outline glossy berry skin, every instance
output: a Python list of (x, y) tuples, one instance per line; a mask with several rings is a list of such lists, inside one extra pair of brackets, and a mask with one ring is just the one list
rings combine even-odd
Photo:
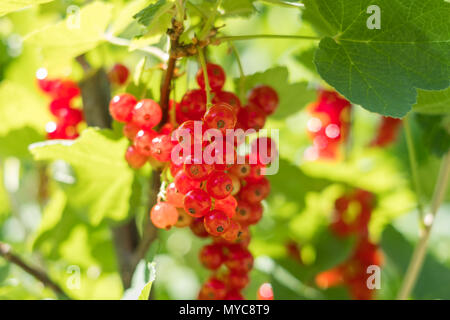
[(216, 199), (223, 199), (230, 195), (233, 189), (233, 185), (231, 179), (226, 173), (218, 171), (214, 171), (216, 172), (211, 173), (207, 180), (206, 185), (206, 190), (210, 196)]
[(185, 210), (181, 208), (177, 208), (178, 213), (179, 215), (177, 223), (176, 222), (175, 227), (182, 228), (189, 227), (192, 222), (194, 218), (187, 214)]
[(234, 214), (235, 214), (238, 203), (236, 199), (231, 195), (229, 195), (229, 196), (223, 199), (216, 199), (214, 205), (214, 209), (222, 211), (227, 214), (227, 215), (230, 219), (233, 218)]
[(234, 271), (230, 271), (228, 275), (227, 276), (227, 283), (230, 288), (234, 289), (241, 290), (247, 286), (250, 280), (248, 274)]
[(148, 128), (152, 128), (157, 125), (161, 121), (162, 117), (162, 111), (158, 103), (150, 99), (143, 99), (138, 102), (134, 107), (132, 113), (132, 122), (142, 127)]
[(202, 163), (202, 161), (195, 158), (191, 155), (188, 155), (185, 160), (184, 169), (185, 173), (191, 178), (195, 180), (202, 181), (207, 179), (210, 173), (214, 170), (214, 166), (204, 163)]
[(231, 270), (238, 272), (249, 272), (253, 266), (253, 257), (250, 252), (246, 249), (238, 245), (234, 245), (234, 246), (230, 248), (230, 251), (225, 262), (226, 266)]
[(213, 277), (208, 280), (202, 287), (199, 294), (198, 299), (201, 300), (221, 300), (225, 298), (226, 294), (226, 287), (224, 283), (216, 278)]
[(125, 137), (132, 141), (134, 140), (138, 132), (140, 131), (140, 127), (130, 122), (128, 123), (126, 123), (123, 128), (123, 133)]
[(270, 192), (270, 185), (269, 181), (265, 178), (262, 178), (258, 180), (250, 183), (249, 183), (243, 188), (242, 189), (240, 193), (242, 198), (250, 203), (256, 203), (261, 201), (267, 197)]
[(229, 242), (232, 242), (238, 239), (239, 234), (241, 229), (239, 223), (235, 221), (231, 220), (229, 228), (222, 234), (222, 238)]
[(222, 251), (222, 246), (218, 244), (210, 244), (212, 245), (207, 245), (202, 248), (199, 254), (200, 261), (206, 269), (214, 270), (218, 269), (222, 264), (224, 261), (224, 259)]
[(236, 115), (231, 106), (225, 103), (217, 103), (210, 107), (206, 112), (203, 118), (204, 122), (209, 129), (217, 129), (224, 133), (225, 133), (227, 129), (233, 129), (236, 123)]
[(277, 94), (275, 90), (270, 87), (265, 85), (261, 85), (253, 88), (249, 93), (248, 98), (249, 103), (253, 104), (260, 108), (265, 114), (269, 115), (273, 113), (277, 108), (279, 103), (279, 99)]
[(125, 93), (114, 96), (110, 102), (109, 107), (109, 111), (111, 115), (116, 121), (125, 123), (131, 121), (132, 117), (132, 113), (133, 109), (137, 103), (137, 101), (133, 95), (126, 93)]
[(266, 114), (260, 109), (254, 105), (249, 105), (240, 109), (238, 115), (237, 122), (238, 122), (237, 126), (245, 130), (252, 129), (259, 130), (263, 128), (265, 124), (266, 118)]
[(269, 164), (278, 156), (278, 152), (275, 141), (268, 137), (260, 137), (252, 141), (251, 146), (251, 153), (250, 157), (255, 157), (257, 163), (265, 165)]
[(237, 164), (230, 168), (230, 173), (241, 179), (247, 177), (250, 173), (250, 165), (248, 164)]
[(79, 124), (83, 119), (83, 114), (81, 110), (79, 109), (69, 108), (65, 108), (60, 111), (59, 116), (60, 119), (65, 125), (70, 126), (75, 126)]
[(268, 283), (263, 283), (259, 288), (257, 292), (257, 299), (260, 300), (274, 300), (274, 296), (272, 286)]
[(239, 98), (234, 93), (226, 91), (216, 91), (211, 103), (216, 104), (222, 102), (232, 106), (233, 111), (234, 111), (236, 115), (240, 107), (242, 106)]
[(224, 296), (224, 300), (244, 300), (244, 298), (237, 290), (234, 290), (227, 292), (225, 298)]
[(67, 139), (69, 140), (78, 138), (78, 134), (75, 127), (73, 126), (69, 126), (63, 123), (49, 122), (46, 126), (47, 135), (47, 139), (51, 140), (56, 139)]
[(160, 202), (153, 207), (150, 213), (150, 217), (153, 224), (158, 228), (164, 229), (168, 229), (172, 226), (176, 224), (178, 220), (178, 213), (177, 209), (173, 205), (166, 202)]
[(167, 186), (166, 191), (166, 201), (171, 204), (178, 208), (183, 208), (184, 206), (184, 195), (179, 192), (178, 191), (176, 187), (174, 181)]
[(251, 204), (251, 208), (249, 220), (248, 218), (247, 222), (248, 224), (253, 225), (259, 222), (262, 217), (263, 212), (263, 208), (260, 202), (256, 202), (256, 203)]
[(209, 195), (203, 190), (198, 188), (188, 191), (184, 197), (183, 204), (184, 202), (184, 208), (188, 214), (194, 217), (201, 217), (206, 215), (210, 211), (211, 205), (211, 199)]
[(125, 156), (126, 160), (130, 166), (131, 167), (135, 169), (139, 169), (140, 168), (147, 162), (148, 158), (148, 157), (141, 154), (137, 151), (136, 147), (132, 146), (129, 146), (127, 150)]
[(134, 145), (138, 151), (140, 153), (146, 156), (151, 156), (151, 151), (152, 141), (154, 137), (156, 137), (157, 133), (155, 131), (151, 130), (140, 130), (137, 134), (134, 140)]
[(251, 212), (253, 209), (251, 204), (246, 201), (242, 200), (239, 200), (235, 211), (235, 216), (234, 214), (233, 219), (241, 223), (242, 223), (246, 224), (251, 218)]
[[(207, 63), (206, 66), (210, 87), (212, 91), (216, 91), (221, 89), (224, 86), (226, 77), (224, 71), (222, 67), (216, 64), (211, 63)], [(203, 71), (204, 70), (200, 69), (199, 70), (196, 77), (197, 83), (199, 84), (200, 88), (205, 89), (205, 81)]]
[(50, 102), (49, 109), (52, 114), (58, 118), (61, 118), (61, 113), (65, 111), (65, 109), (67, 109), (71, 108), (70, 104), (70, 100), (65, 98), (57, 98), (59, 99), (55, 99)]
[(219, 236), (225, 233), (229, 227), (230, 225), (230, 220), (227, 215), (223, 212), (218, 210), (213, 210), (209, 212), (209, 214), (204, 217), (204, 224), (205, 228), (208, 232), (210, 234), (214, 236)]
[(208, 232), (205, 228), (204, 223), (204, 219), (202, 218), (194, 218), (194, 219), (190, 225), (190, 228), (193, 233), (198, 237), (201, 238), (205, 238), (209, 237), (209, 233)]
[(202, 144), (203, 138), (203, 128), (202, 123), (197, 123), (193, 120), (189, 120), (182, 123), (173, 133), (174, 139), (184, 146), (188, 146), (196, 144)]
[(196, 180), (191, 179), (183, 170), (181, 170), (175, 175), (174, 180), (175, 185), (179, 192), (185, 195), (186, 194), (191, 190), (193, 189), (200, 188), (201, 182)]
[(207, 157), (203, 156), (206, 163), (213, 163), (215, 170), (223, 171), (228, 169), (232, 167), (236, 162), (237, 157), (236, 152), (234, 145), (225, 140), (222, 141), (218, 140), (219, 141), (214, 141), (205, 147), (204, 153)]
[(124, 85), (127, 80), (129, 75), (129, 71), (127, 67), (123, 64), (117, 63), (111, 69), (108, 73), (108, 75), (110, 82), (119, 85)]
[(204, 90), (197, 89), (186, 92), (181, 101), (177, 106), (177, 121), (196, 120), (201, 120), (203, 116), (206, 111), (206, 94)]
[(162, 162), (166, 162), (170, 160), (171, 158), (171, 152), (174, 145), (174, 144), (171, 139), (170, 135), (162, 134), (154, 137), (151, 142), (151, 156), (155, 159)]

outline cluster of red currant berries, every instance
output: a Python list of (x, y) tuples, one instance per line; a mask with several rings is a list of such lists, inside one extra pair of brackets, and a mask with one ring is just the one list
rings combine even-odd
[(382, 266), (383, 260), (383, 256), (378, 246), (369, 240), (368, 227), (375, 199), (373, 194), (364, 190), (357, 189), (348, 194), (344, 195), (336, 200), (334, 217), (335, 219), (330, 226), (332, 231), (337, 235), (341, 237), (356, 236), (357, 240), (356, 248), (348, 260), (341, 264), (316, 276), (316, 284), (323, 289), (327, 288), (342, 285), (347, 287), (352, 298), (360, 300), (369, 300), (373, 298), (373, 291), (367, 285), (367, 268), (372, 265)]
[(305, 151), (305, 158), (308, 160), (315, 160), (319, 158), (332, 159), (336, 159), (339, 155), (339, 146), (347, 139), (350, 121), (351, 103), (340, 95), (335, 91), (323, 90), (319, 90), (318, 95), (318, 100), (308, 107), (311, 116), (307, 123), (307, 129), (314, 144)]
[[(124, 133), (132, 142), (126, 153), (126, 158), (131, 167), (139, 168), (149, 161), (156, 167), (168, 168), (174, 181), (169, 181), (157, 203), (151, 210), (150, 217), (153, 224), (159, 228), (168, 229), (172, 227), (189, 227), (195, 235), (202, 238), (211, 237), (214, 243), (204, 246), (200, 253), (200, 261), (214, 273), (201, 288), (198, 299), (242, 299), (241, 291), (249, 282), (248, 274), (253, 264), (253, 257), (247, 248), (250, 238), (249, 226), (257, 223), (262, 218), (263, 208), (261, 203), (270, 193), (270, 182), (262, 175), (262, 171), (267, 163), (260, 155), (259, 148), (263, 145), (271, 144), (266, 151), (266, 158), (270, 160), (276, 155), (276, 150), (271, 147), (275, 144), (270, 138), (261, 137), (252, 142), (252, 152), (245, 156), (238, 156), (237, 148), (245, 139), (236, 138), (233, 130), (237, 128), (260, 130), (264, 124), (267, 115), (275, 111), (278, 105), (278, 97), (275, 91), (267, 86), (256, 87), (250, 91), (248, 98), (248, 106), (242, 107), (238, 97), (232, 93), (222, 90), (225, 80), (224, 70), (218, 65), (207, 63), (207, 69), (210, 86), (213, 95), (212, 106), (207, 108), (204, 76), (201, 70), (197, 73), (197, 79), (200, 89), (188, 91), (179, 104), (171, 101), (170, 108), (175, 108), (176, 118), (180, 125), (175, 128), (169, 123), (161, 124), (162, 110), (156, 102), (150, 99), (138, 101), (131, 95), (126, 93), (114, 97), (110, 104), (110, 113), (115, 120), (125, 123)], [(226, 270), (219, 270), (222, 265), (226, 266)], [(181, 151), (175, 153), (174, 147)], [(206, 155), (210, 155), (212, 162)], [(159, 125), (159, 130), (154, 129)]]
[(370, 146), (384, 147), (389, 145), (395, 141), (398, 135), (398, 133), (402, 123), (402, 120), (397, 118), (387, 117), (382, 116), (377, 131), (375, 138), (371, 141)]
[(77, 127), (83, 120), (83, 114), (81, 109), (72, 107), (73, 100), (80, 95), (80, 90), (78, 86), (74, 81), (66, 79), (49, 79), (47, 76), (47, 71), (42, 68), (37, 71), (36, 76), (38, 85), (41, 91), (47, 95), (52, 99), (49, 105), (49, 109), (56, 119), (46, 124), (47, 139), (74, 139), (78, 137), (78, 132)]

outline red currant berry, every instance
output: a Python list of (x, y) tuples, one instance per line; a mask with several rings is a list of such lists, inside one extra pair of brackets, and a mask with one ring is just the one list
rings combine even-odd
[(61, 120), (65, 125), (70, 126), (75, 126), (79, 124), (83, 119), (83, 114), (81, 110), (79, 109), (70, 108), (66, 108), (61, 110), (59, 115)]
[(150, 99), (143, 99), (138, 102), (134, 107), (132, 114), (132, 121), (136, 124), (142, 127), (152, 128), (157, 125), (161, 121), (162, 117), (162, 111), (159, 105), (154, 101)]
[(152, 142), (153, 138), (158, 134), (156, 132), (150, 129), (151, 130), (141, 130), (137, 133), (135, 138), (134, 139), (134, 146), (137, 148), (138, 152), (146, 156), (151, 156), (151, 150)]
[(240, 290), (244, 289), (248, 284), (249, 282), (249, 277), (247, 273), (243, 273), (234, 271), (230, 271), (227, 277), (227, 284), (228, 284), (230, 288)]
[(268, 283), (263, 283), (259, 288), (257, 292), (257, 299), (260, 300), (273, 300), (274, 298), (273, 290), (271, 285)]
[(218, 171), (214, 171), (216, 172), (211, 173), (207, 180), (206, 185), (206, 189), (209, 195), (216, 199), (223, 199), (230, 195), (233, 189), (233, 185), (231, 179), (226, 173)]
[(201, 262), (207, 269), (214, 270), (218, 269), (222, 264), (224, 260), (224, 259), (222, 251), (222, 246), (218, 244), (210, 244), (212, 245), (208, 245), (204, 246), (200, 252), (199, 257)]
[(177, 114), (180, 119), (196, 120), (201, 120), (206, 110), (206, 94), (204, 90), (200, 90), (196, 89), (198, 90), (193, 90), (186, 92), (178, 106)]
[(224, 300), (244, 300), (244, 297), (238, 291), (234, 290), (227, 292), (225, 298), (224, 296)]
[(232, 242), (239, 238), (238, 237), (240, 232), (240, 226), (238, 222), (232, 220), (229, 227), (226, 231), (226, 232), (222, 234), (222, 239), (223, 237), (226, 241), (231, 242)]
[(266, 137), (260, 137), (252, 141), (251, 146), (251, 157), (255, 157), (258, 164), (266, 165), (272, 162), (278, 155), (278, 151), (274, 140), (270, 138)]
[(259, 221), (262, 217), (263, 212), (263, 208), (261, 204), (262, 203), (256, 202), (258, 203), (251, 204), (251, 208), (249, 220), (248, 218), (247, 223), (253, 225), (259, 222)]
[(221, 102), (225, 103), (232, 106), (233, 111), (234, 111), (236, 115), (238, 111), (241, 107), (241, 103), (239, 99), (234, 93), (226, 91), (216, 91), (211, 103), (215, 104)]
[(208, 232), (209, 233), (214, 236), (219, 236), (225, 233), (229, 227), (230, 225), (230, 220), (227, 215), (223, 212), (218, 210), (212, 210), (209, 214), (204, 217), (204, 222), (205, 228)]
[(135, 97), (128, 93), (125, 93), (114, 96), (109, 105), (109, 111), (111, 115), (116, 121), (123, 122), (127, 122), (131, 121), (132, 117), (132, 113), (133, 109), (137, 103)]
[(174, 180), (175, 185), (179, 192), (185, 195), (186, 194), (191, 190), (193, 189), (200, 188), (201, 182), (196, 180), (191, 179), (183, 170), (181, 170), (175, 175)]
[(134, 146), (130, 146), (127, 150), (125, 156), (126, 160), (130, 166), (131, 167), (135, 169), (141, 168), (147, 161), (148, 157), (141, 154), (140, 154)]
[(194, 218), (188, 214), (187, 214), (185, 210), (181, 208), (177, 208), (178, 214), (179, 212), (179, 217), (177, 222), (175, 225), (175, 227), (182, 228), (189, 226), (192, 222)]
[(204, 225), (204, 219), (202, 218), (194, 218), (194, 219), (190, 225), (190, 228), (193, 233), (198, 237), (201, 238), (205, 238), (209, 236), (209, 234)]
[(152, 223), (158, 228), (164, 229), (168, 229), (177, 223), (179, 215), (177, 209), (173, 205), (166, 202), (161, 202), (152, 207), (151, 211), (150, 216)]
[(118, 85), (122, 85), (125, 84), (126, 80), (127, 80), (129, 75), (129, 71), (127, 67), (124, 64), (116, 63), (109, 72), (108, 75), (110, 82)]
[(231, 219), (234, 215), (235, 214), (238, 202), (237, 201), (232, 195), (229, 195), (229, 196), (223, 199), (219, 199), (215, 200), (214, 207), (214, 209), (222, 211), (227, 214), (227, 216)]
[(256, 203), (261, 201), (267, 197), (270, 192), (270, 185), (269, 181), (265, 178), (264, 177), (260, 179), (249, 183), (244, 187), (242, 189), (240, 193), (241, 197), (250, 203)]
[(50, 94), (53, 98), (62, 98), (70, 100), (79, 95), (80, 94), (80, 90), (77, 84), (74, 82), (70, 80), (56, 80), (52, 85), (52, 86)]
[(123, 128), (123, 133), (125, 137), (132, 141), (134, 140), (138, 132), (140, 131), (140, 127), (130, 122), (128, 123), (126, 123)]
[(184, 208), (188, 214), (194, 217), (201, 217), (206, 215), (210, 211), (211, 205), (211, 199), (209, 195), (205, 191), (201, 189), (193, 189), (186, 193), (184, 197)]
[[(211, 63), (207, 63), (206, 67), (208, 76), (208, 78), (211, 90), (215, 91), (220, 90), (223, 86), (225, 82), (225, 77), (226, 79), (225, 73), (222, 67), (216, 64)], [(199, 84), (200, 88), (205, 89), (205, 83), (203, 71), (204, 70), (200, 69), (199, 70), (196, 77), (197, 83)]]
[(199, 300), (223, 300), (226, 294), (226, 287), (224, 283), (216, 278), (210, 278), (202, 287), (199, 294)]
[(268, 115), (272, 114), (276, 110), (278, 106), (279, 102), (278, 96), (275, 90), (268, 86), (262, 85), (254, 88), (249, 92), (248, 99), (249, 103), (256, 105), (258, 107)]
[(153, 138), (151, 144), (151, 156), (157, 160), (162, 162), (166, 162), (170, 160), (171, 159), (171, 155), (172, 149), (174, 146), (174, 142), (172, 142), (170, 135), (162, 134)]
[(243, 248), (239, 245), (234, 246), (230, 247), (230, 251), (225, 262), (226, 266), (231, 270), (238, 272), (246, 273), (250, 271), (253, 265), (253, 257), (247, 249)]
[(75, 139), (79, 136), (75, 127), (73, 126), (69, 126), (63, 123), (50, 122), (46, 124), (47, 139), (51, 140), (56, 139)]
[(243, 200), (239, 200), (235, 211), (235, 216), (234, 214), (233, 219), (241, 223), (248, 223), (248, 222), (251, 218), (251, 214), (252, 208), (251, 204)]
[(222, 140), (224, 141), (214, 141), (205, 147), (204, 154), (204, 158), (205, 162), (211, 164), (213, 163), (216, 170), (223, 171), (228, 169), (232, 167), (236, 162), (237, 157), (236, 150), (233, 144), (226, 142), (228, 141)]
[(173, 135), (176, 141), (177, 141), (184, 146), (187, 146), (197, 144), (201, 145), (203, 140), (203, 129), (202, 122), (198, 121), (189, 120), (184, 122), (174, 131)]
[(184, 170), (189, 177), (195, 180), (197, 180), (201, 181), (206, 180), (210, 173), (213, 171), (214, 167), (205, 163), (202, 163), (202, 161), (197, 159), (191, 155), (188, 155), (185, 160), (184, 169)]
[(175, 207), (179, 208), (183, 208), (184, 204), (184, 195), (179, 192), (178, 191), (176, 187), (174, 181), (167, 186), (166, 191), (166, 201), (169, 203), (173, 204)]
[(214, 105), (207, 110), (203, 118), (204, 122), (208, 128), (213, 129), (217, 129), (224, 133), (225, 133), (227, 129), (233, 129), (236, 123), (236, 115), (231, 106), (225, 103), (219, 103)]
[(231, 167), (229, 172), (239, 178), (243, 178), (247, 177), (250, 173), (250, 165), (248, 164), (237, 164), (232, 167)]
[(61, 113), (65, 111), (65, 109), (67, 109), (71, 108), (70, 104), (70, 100), (65, 98), (58, 98), (60, 99), (56, 99), (52, 100), (49, 106), (49, 109), (52, 114), (58, 118), (61, 118)]
[(240, 125), (244, 130), (251, 129), (259, 130), (263, 128), (266, 120), (266, 116), (264, 112), (254, 105), (249, 105), (240, 109), (237, 118)]

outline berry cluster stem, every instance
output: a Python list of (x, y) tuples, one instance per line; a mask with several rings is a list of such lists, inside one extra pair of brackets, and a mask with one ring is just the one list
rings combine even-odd
[(208, 110), (210, 108), (212, 104), (211, 101), (211, 90), (209, 80), (206, 63), (205, 57), (203, 51), (203, 49), (199, 47), (198, 50), (198, 55), (199, 59), (203, 72), (204, 79), (205, 85), (206, 96), (207, 100), (207, 104), (206, 105)]
[(245, 73), (243, 69), (243, 67), (239, 54), (236, 47), (232, 41), (229, 42), (229, 43), (235, 55), (239, 70), (240, 74), (239, 87), (239, 97), (241, 101), (244, 101), (245, 97)]
[(410, 295), (416, 283), (418, 276), (423, 265), (426, 254), (426, 251), (431, 231), (437, 212), (443, 200), (448, 184), (450, 173), (450, 151), (442, 159), (441, 165), (431, 204), (430, 212), (424, 217), (423, 221), (424, 227), (420, 234), (419, 240), (415, 248), (409, 265), (401, 288), (396, 299), (401, 300), (407, 299)]
[(287, 39), (310, 40), (321, 40), (319, 39), (321, 38), (312, 36), (294, 35), (269, 34), (256, 34), (254, 35), (244, 35), (226, 36), (218, 37), (213, 40), (214, 45), (215, 44), (219, 44), (223, 42), (229, 41), (250, 40), (265, 38), (268, 39)]
[(204, 40), (207, 38), (210, 31), (214, 23), (218, 10), (218, 9), (222, 2), (222, 0), (217, 0), (216, 4), (211, 15), (210, 14), (198, 37), (199, 40)]

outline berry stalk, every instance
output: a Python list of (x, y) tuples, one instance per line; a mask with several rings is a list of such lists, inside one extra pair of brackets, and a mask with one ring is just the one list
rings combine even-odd
[(206, 96), (206, 106), (208, 110), (212, 105), (211, 100), (212, 102), (211, 93), (211, 88), (208, 75), (205, 57), (204, 56), (203, 49), (199, 47), (198, 50), (198, 55), (202, 70), (203, 70), (203, 74), (205, 86)]

